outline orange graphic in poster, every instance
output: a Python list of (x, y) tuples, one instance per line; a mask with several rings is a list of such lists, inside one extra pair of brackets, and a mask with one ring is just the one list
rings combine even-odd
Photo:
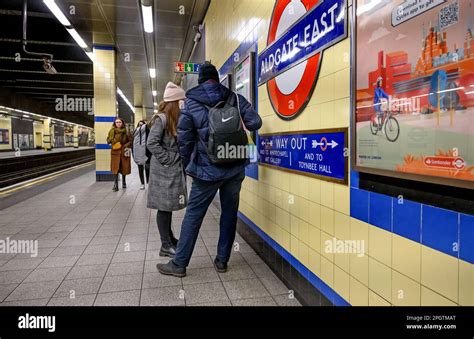
[(453, 152), (448, 152), (438, 151), (437, 156), (427, 157), (415, 157), (412, 155), (406, 155), (404, 158), (404, 163), (397, 166), (397, 171), (401, 172), (428, 175), (435, 175), (440, 177), (453, 178), (464, 180), (474, 180), (474, 166), (466, 167), (465, 160), (459, 157), (453, 156)]
[(465, 167), (465, 163), (464, 159), (456, 157), (445, 157), (437, 156), (435, 157), (425, 157), (424, 160), (425, 166), (429, 167), (449, 169), (454, 169), (461, 170)]

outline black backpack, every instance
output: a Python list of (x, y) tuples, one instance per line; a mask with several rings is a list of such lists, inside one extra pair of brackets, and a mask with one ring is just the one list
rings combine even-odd
[(248, 139), (240, 113), (240, 106), (237, 94), (232, 92), (226, 101), (222, 101), (213, 107), (206, 106), (209, 111), (208, 120), (209, 118), (209, 138), (206, 150), (211, 163), (216, 164), (229, 164), (244, 160), (249, 158), (248, 153)]

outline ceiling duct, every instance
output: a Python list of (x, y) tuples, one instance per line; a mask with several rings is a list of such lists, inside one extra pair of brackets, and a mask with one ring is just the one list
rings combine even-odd
[(197, 44), (200, 40), (202, 36), (202, 25), (208, 10), (210, 4), (210, 0), (206, 0), (202, 1), (195, 1), (187, 33), (181, 56), (180, 61), (189, 61), (195, 49)]

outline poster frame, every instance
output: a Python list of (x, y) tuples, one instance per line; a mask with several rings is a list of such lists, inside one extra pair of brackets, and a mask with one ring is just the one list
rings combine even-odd
[(350, 30), (351, 70), (350, 80), (351, 84), (350, 128), (351, 134), (350, 138), (351, 162), (351, 168), (357, 172), (408, 180), (440, 185), (469, 189), (474, 189), (474, 181), (469, 181), (465, 180), (419, 174), (398, 172), (394, 170), (378, 169), (357, 165), (357, 132), (356, 115), (357, 93), (357, 6), (358, 0), (352, 1), (352, 9), (349, 9)]
[(246, 60), (250, 58), (250, 89), (251, 87), (250, 95), (251, 97), (249, 101), (252, 105), (252, 107), (257, 107), (255, 106), (255, 102), (256, 94), (255, 96), (256, 89), (255, 91), (256, 80), (255, 75), (256, 77), (256, 53), (252, 51), (245, 55), (241, 62), (237, 63), (234, 68), (233, 71), (233, 78), (234, 78), (232, 82), (232, 89), (235, 93), (236, 89), (236, 76), (237, 70)]
[[(220, 79), (220, 82), (221, 84), (229, 89), (232, 89), (233, 87), (233, 77), (231, 73), (229, 73), (225, 75)], [(226, 86), (225, 82), (227, 82), (229, 86)]]
[[(249, 101), (252, 107), (256, 107), (256, 89), (257, 83), (256, 79), (257, 71), (256, 69), (257, 65), (256, 60), (257, 53), (253, 51), (248, 52), (239, 63), (237, 63), (233, 69), (233, 76), (231, 77), (232, 83), (232, 90), (237, 94), (236, 90), (237, 82), (236, 84), (237, 74), (237, 70), (248, 58), (250, 62), (250, 72), (249, 76), (250, 84), (250, 96)], [(250, 134), (252, 139), (255, 144), (258, 142), (258, 132), (253, 130)]]

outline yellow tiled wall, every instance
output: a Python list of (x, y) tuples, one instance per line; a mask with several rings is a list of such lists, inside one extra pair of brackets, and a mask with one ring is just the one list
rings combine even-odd
[[(241, 196), (240, 211), (352, 305), (474, 305), (474, 266), (374, 226), (350, 217), (350, 188), (346, 186), (259, 166), (259, 182), (249, 178), (245, 180)], [(325, 51), (318, 83), (306, 110), (295, 119), (289, 122), (278, 118), (271, 106), (265, 85), (258, 87), (259, 113), (263, 120), (262, 134), (304, 130), (350, 127), (350, 37)], [(265, 48), (269, 24), (275, 0), (218, 0), (212, 2), (205, 20), (206, 28), (206, 59), (212, 61), (219, 69), (243, 41), (257, 34), (259, 53)], [(334, 238), (345, 240), (365, 240), (365, 255), (361, 257), (355, 254), (330, 254), (325, 252), (325, 241)]]
[(52, 125), (51, 127), (51, 119), (47, 118), (43, 120), (43, 131), (42, 135), (43, 135), (42, 141), (43, 145), (42, 145), (44, 150), (51, 150), (52, 147), (54, 142), (54, 130)]
[(33, 126), (34, 126), (34, 132), (33, 130), (34, 136), (35, 147), (42, 147), (43, 143), (43, 133), (44, 129), (43, 124), (39, 122), (35, 122)]
[[(115, 58), (115, 50), (94, 49), (94, 94), (95, 102), (94, 113), (96, 117), (116, 117), (117, 113), (116, 108), (116, 103)], [(106, 149), (96, 149), (96, 170), (100, 172), (107, 172), (111, 170), (111, 151)], [(108, 133), (112, 126), (112, 122), (95, 122), (95, 130), (96, 144), (106, 144)]]

